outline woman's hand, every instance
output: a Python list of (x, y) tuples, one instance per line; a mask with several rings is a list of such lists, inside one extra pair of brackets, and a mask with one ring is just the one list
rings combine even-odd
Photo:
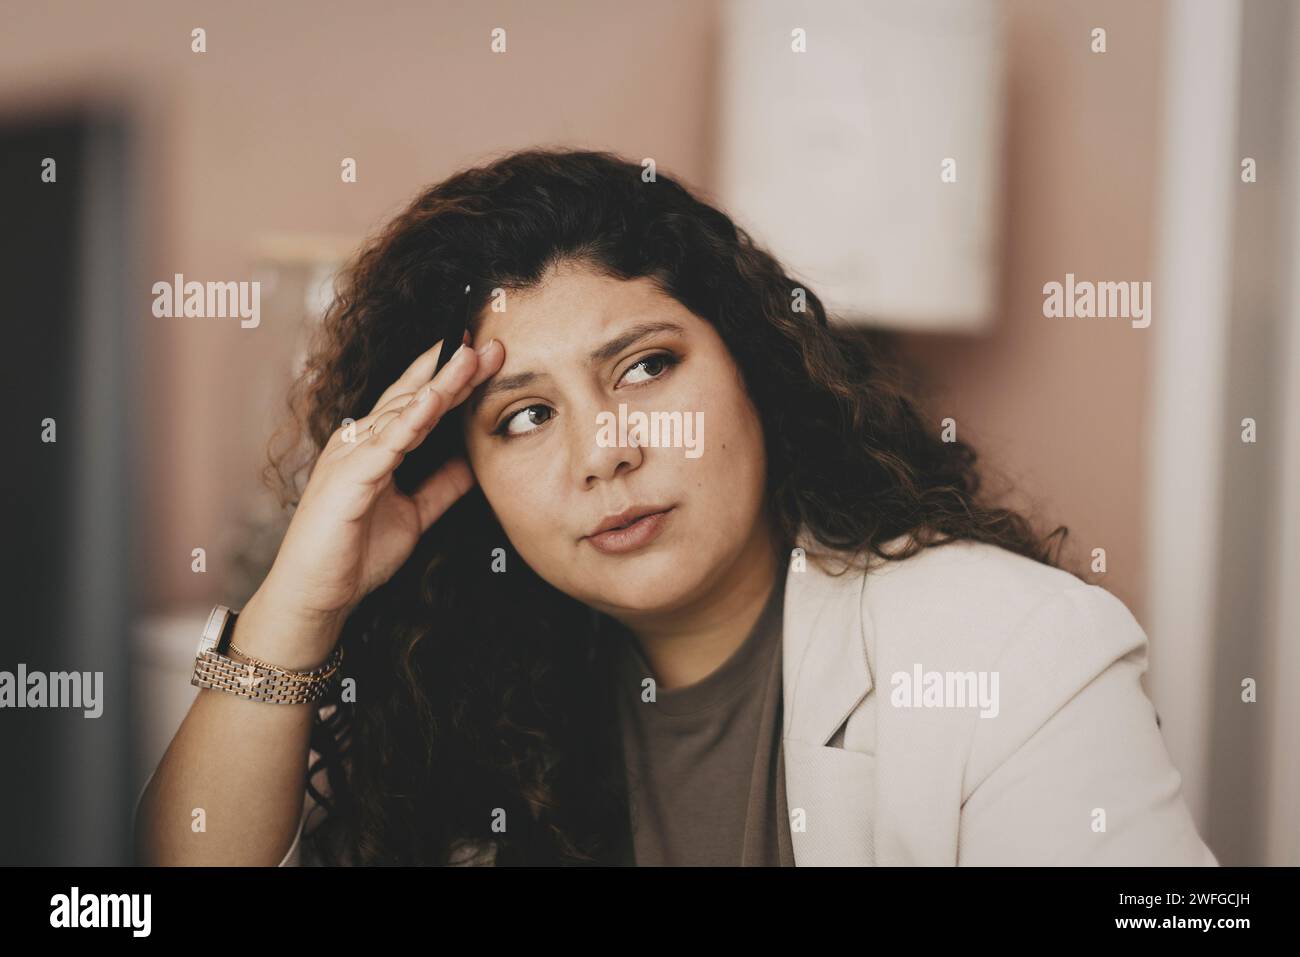
[(477, 352), (465, 343), (431, 382), (441, 342), (417, 358), (380, 397), (368, 415), (335, 431), (318, 457), (270, 572), (239, 618), (242, 625), (251, 613), (261, 624), (246, 631), (257, 638), (257, 652), (238, 641), (240, 648), (258, 656), (264, 654), (284, 667), (311, 667), (327, 658), (348, 615), (367, 594), (388, 580), (408, 558), (423, 532), (473, 486), (473, 474), (463, 458), (452, 459), (427, 478), (409, 497), (397, 489), (392, 476), (405, 455), (418, 447), (439, 421), (503, 364), (505, 348), (494, 339)]

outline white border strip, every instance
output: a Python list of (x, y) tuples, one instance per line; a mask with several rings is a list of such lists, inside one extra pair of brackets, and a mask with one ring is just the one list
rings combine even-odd
[(1199, 828), (1207, 829), (1216, 602), (1220, 563), (1220, 527), (1226, 350), (1230, 302), (1233, 191), (1237, 181), (1236, 145), (1242, 10), (1240, 0), (1179, 0), (1168, 5), (1163, 145), (1155, 291), (1153, 380), (1149, 399), (1147, 509), (1148, 633), (1151, 639), (1151, 689), (1171, 758), (1183, 774), (1185, 795)]
[[(1283, 441), (1276, 508), (1279, 522), (1276, 557), (1268, 563), (1272, 573), (1270, 601), (1272, 630), (1268, 637), (1272, 653), (1271, 667), (1260, 679), (1260, 703), (1270, 709), (1270, 741), (1266, 752), (1270, 770), (1267, 797), (1265, 866), (1300, 866), (1300, 760), (1295, 759), (1300, 737), (1300, 698), (1295, 689), (1300, 677), (1300, 270), (1291, 269), (1286, 299), (1282, 300), (1284, 340), (1278, 345), (1284, 350), (1279, 365), (1282, 396), (1275, 436), (1264, 441)], [(1291, 166), (1289, 183), (1290, 257), (1300, 256), (1300, 183), (1294, 166), (1300, 159), (1300, 41), (1300, 11), (1291, 10), (1291, 80), (1283, 99), (1289, 120), (1288, 137), (1283, 155)]]

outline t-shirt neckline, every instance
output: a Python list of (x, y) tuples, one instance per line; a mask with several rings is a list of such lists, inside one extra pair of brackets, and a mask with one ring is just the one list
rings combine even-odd
[[(781, 579), (777, 576), (758, 619), (743, 642), (724, 662), (703, 678), (687, 686), (669, 689), (657, 689), (655, 702), (647, 702), (660, 714), (681, 717), (713, 709), (729, 700), (763, 674), (762, 663), (768, 658), (764, 653), (779, 636), (783, 591)], [(635, 679), (638, 697), (643, 679), (654, 675), (634, 635), (626, 629), (622, 636), (630, 653), (627, 657), (629, 675)]]

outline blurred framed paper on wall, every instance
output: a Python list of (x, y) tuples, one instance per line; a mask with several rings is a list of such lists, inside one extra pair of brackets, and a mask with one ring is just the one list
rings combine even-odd
[(850, 322), (911, 330), (977, 332), (992, 323), (997, 294), (1003, 113), (1003, 26), (1001, 6), (991, 0), (926, 0), (905, 4), (843, 0), (794, 4), (769, 0), (730, 0), (723, 13), (720, 83), (721, 138), (717, 176), (719, 196), (751, 232), (818, 289), (831, 313)]

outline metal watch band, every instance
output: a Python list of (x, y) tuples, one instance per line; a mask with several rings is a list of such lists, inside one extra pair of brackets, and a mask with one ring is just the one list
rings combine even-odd
[(341, 655), (338, 648), (321, 666), (309, 671), (290, 671), (257, 657), (250, 655), (237, 647), (233, 641), (229, 641), (226, 649), (218, 652), (226, 657), (234, 659), (241, 667), (250, 662), (271, 670), (285, 673), (295, 680), (308, 681), (329, 676), (337, 666)]
[[(321, 699), (331, 688), (337, 675), (337, 663), (327, 674), (304, 681), (301, 675), (279, 669), (268, 668), (249, 662), (241, 663), (212, 651), (205, 651), (197, 657), (191, 684), (204, 688), (222, 691), (255, 700), (271, 703), (312, 703)], [(331, 658), (341, 662), (342, 652), (341, 646)]]
[(290, 671), (258, 659), (238, 661), (225, 654), (233, 628), (233, 621), (237, 613), (222, 605), (216, 605), (211, 613), (203, 631), (191, 684), (199, 687), (223, 691), (251, 699), (271, 703), (313, 703), (327, 694), (332, 686), (343, 657), (343, 649), (341, 643), (322, 666), (309, 672)]

